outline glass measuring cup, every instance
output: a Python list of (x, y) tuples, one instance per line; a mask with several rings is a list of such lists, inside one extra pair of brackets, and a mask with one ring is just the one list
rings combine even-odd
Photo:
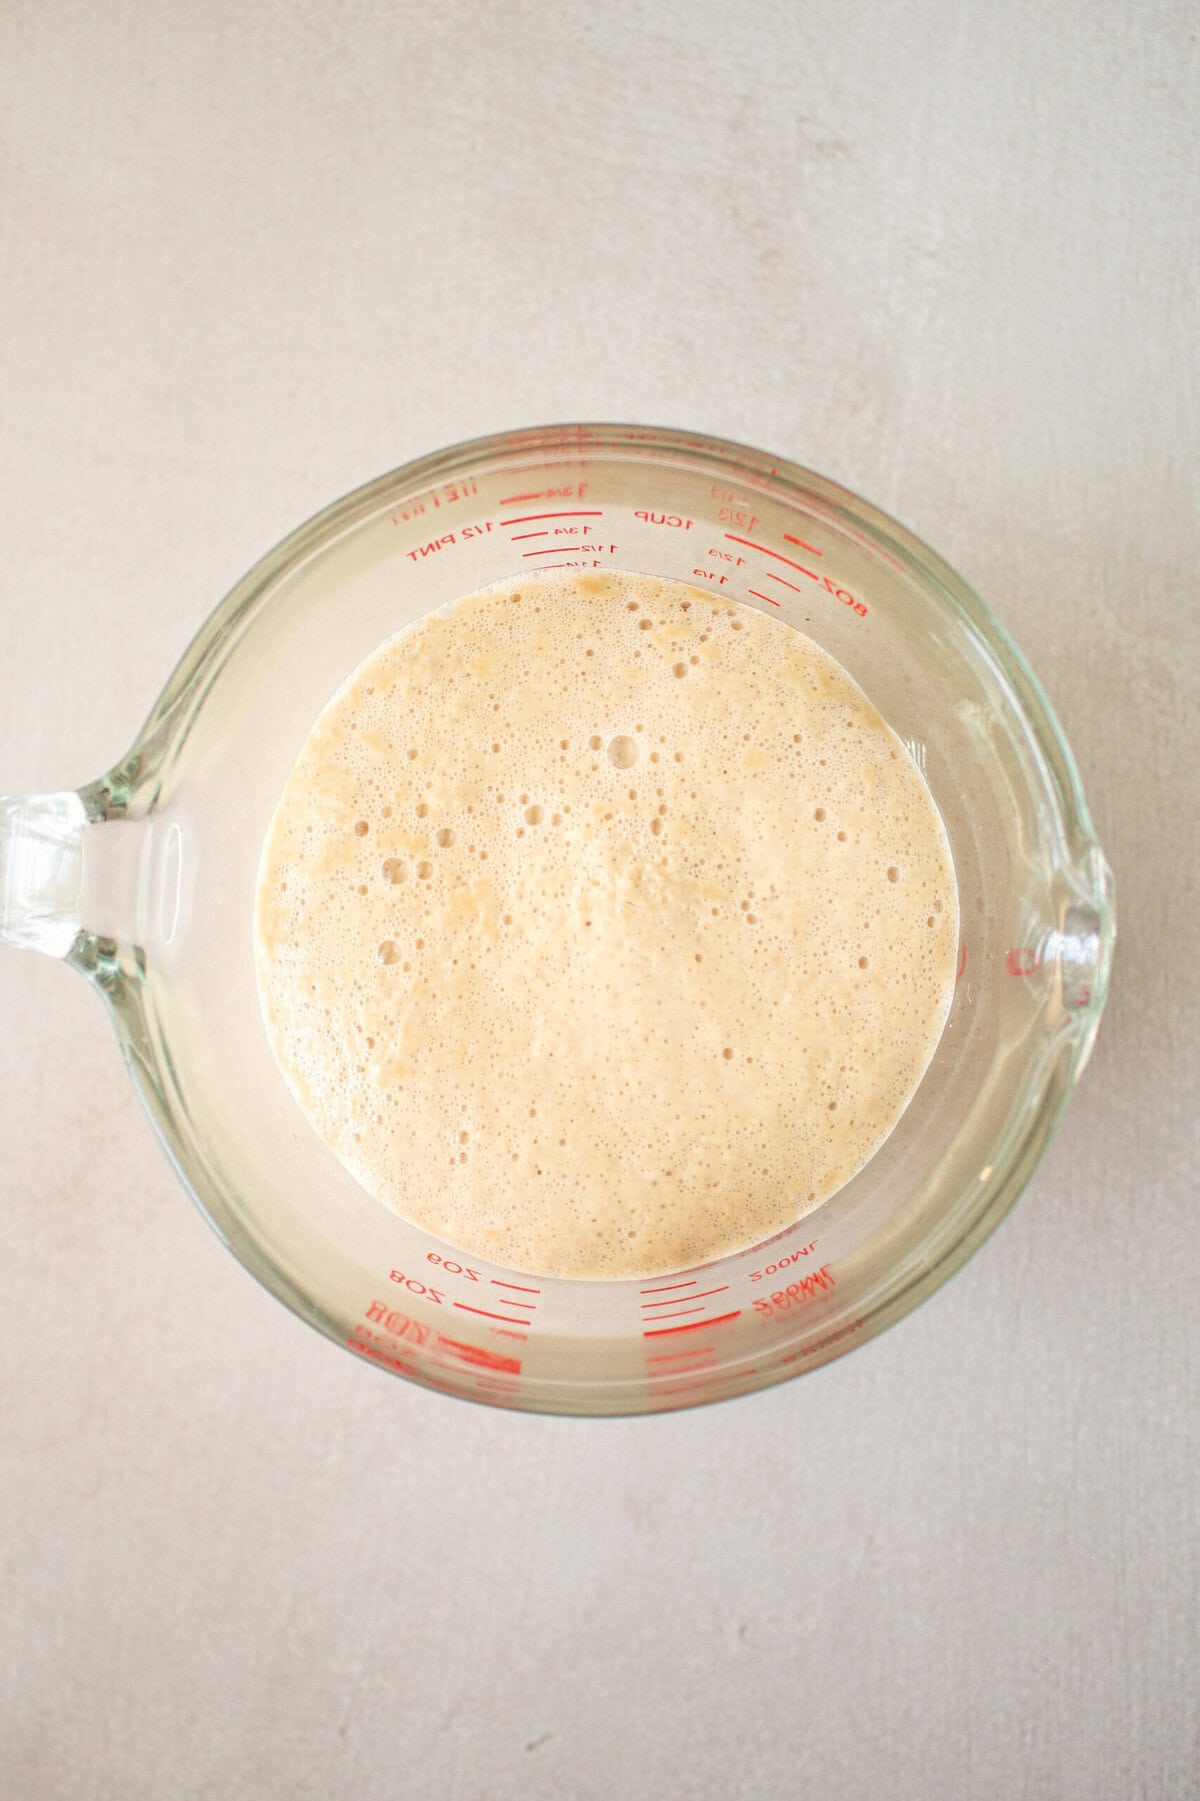
[[(1003, 1217), (1031, 1173), (1089, 1053), (1104, 1001), (1114, 934), (1111, 876), (1093, 835), (1073, 761), (1048, 705), (1018, 653), (958, 576), (895, 522), (821, 477), (743, 446), (663, 429), (583, 425), (540, 428), (475, 441), (415, 462), (337, 502), (275, 548), (221, 604), (185, 653), (127, 758), (84, 790), (0, 802), (0, 939), (69, 960), (106, 996), (132, 1076), (178, 1173), (231, 1251), (285, 1305), (366, 1360), (433, 1388), (503, 1406), (580, 1415), (656, 1411), (751, 1391), (831, 1360), (901, 1317), (959, 1266)], [(557, 565), (636, 570), (690, 582), (790, 622), (833, 654), (866, 691), (923, 769), (950, 835), (961, 896), (958, 984), (946, 1031), (920, 1089), (886, 1144), (843, 1190), (775, 1240), (706, 1266), (644, 1282), (549, 1281), (467, 1258), (370, 1200), (308, 1127), (285, 1088), (261, 1025), (252, 953), (253, 898), (262, 839), (296, 755), (332, 689), (379, 642), (432, 608), (522, 571)]]

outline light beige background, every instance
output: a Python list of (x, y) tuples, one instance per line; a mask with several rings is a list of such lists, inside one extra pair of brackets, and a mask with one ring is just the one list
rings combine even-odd
[(1110, 1013), (1064, 1127), (1016, 1214), (944, 1293), (883, 1340), (803, 1382), (711, 1412), (597, 1425), (489, 1414), (394, 1383), (316, 1338), (257, 1290), (189, 1207), (138, 1108), (97, 998), (66, 968), (0, 950), (3, 1517), (0, 1521), (0, 1793), (6, 1801), (460, 1801), (755, 1801), (772, 1794), (836, 1801), (1178, 1801), (1200, 1794), (1198, 1580), (1197, 768), (1200, 690), (1196, 588), (1197, 14), (1184, 0), (668, 2), (160, 0), (0, 0), (1, 789), (63, 788), (96, 775), (123, 751), (188, 637), (235, 578), (283, 532), (332, 497), (411, 456), (475, 433), (560, 418), (632, 419), (713, 430), (807, 461), (898, 514), (972, 579), (1030, 655), (1062, 714), (1118, 877), (1123, 934)]

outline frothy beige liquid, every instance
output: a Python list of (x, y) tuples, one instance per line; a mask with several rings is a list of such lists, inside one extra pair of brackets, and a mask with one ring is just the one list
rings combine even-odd
[(458, 1249), (536, 1274), (597, 1278), (659, 1275), (718, 1257), (782, 1230), (844, 1183), (887, 1137), (927, 1067), (950, 1005), (957, 939), (957, 895), (948, 841), (927, 786), (898, 741), (839, 664), (791, 628), (741, 604), (650, 576), (559, 572), (469, 596), (388, 640), (347, 679), (321, 715), (286, 787), (262, 854), (255, 952), (264, 1020), (287, 1083), (311, 1125), (370, 1194)]

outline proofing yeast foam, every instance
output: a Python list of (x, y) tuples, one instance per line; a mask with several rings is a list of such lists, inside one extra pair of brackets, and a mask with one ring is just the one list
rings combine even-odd
[(560, 571), (467, 597), (388, 640), (344, 682), (320, 716), (288, 782), (264, 847), (257, 900), (256, 959), (264, 1022), (287, 1083), (312, 1127), (370, 1193), (458, 1249), (537, 1274), (602, 1278), (657, 1275), (709, 1260), (778, 1232), (841, 1186), (886, 1138), (926, 1069), (950, 1007), (957, 942), (957, 894), (947, 838), (930, 794), (911, 759), (840, 665), (791, 628), (741, 604), (648, 576)]

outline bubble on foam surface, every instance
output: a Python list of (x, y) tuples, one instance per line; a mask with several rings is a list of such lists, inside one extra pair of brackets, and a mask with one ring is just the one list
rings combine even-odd
[(256, 915), (256, 958), (264, 1018), (284, 1075), (315, 1129), (370, 1192), (444, 1240), (518, 1269), (580, 1277), (652, 1276), (712, 1259), (780, 1231), (844, 1183), (885, 1138), (921, 1077), (948, 1010), (957, 951), (958, 901), (946, 838), (918, 769), (839, 665), (784, 623), (688, 587), (641, 576), (560, 573), (498, 587), (429, 616), (379, 648), (341, 687), (319, 719), (289, 781), (264, 848)]

